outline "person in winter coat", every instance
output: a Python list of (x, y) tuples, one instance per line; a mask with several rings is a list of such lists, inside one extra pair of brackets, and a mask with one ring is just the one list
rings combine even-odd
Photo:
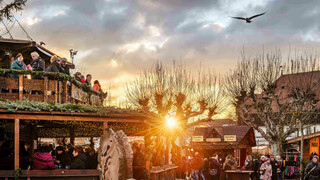
[(276, 162), (275, 157), (272, 153), (270, 156), (271, 162), (270, 162), (272, 166), (272, 180), (278, 180), (277, 174), (277, 170), (279, 167), (279, 165), (277, 161)]
[(266, 160), (267, 161), (263, 163), (260, 168), (260, 172), (261, 171), (263, 172), (259, 174), (262, 176), (259, 178), (262, 180), (271, 180), (272, 178), (272, 168), (271, 161), (268, 157)]
[(283, 162), (281, 158), (282, 157), (278, 155), (277, 157), (276, 155), (276, 161), (277, 161), (279, 166), (278, 166), (277, 170), (277, 174), (278, 180), (282, 180), (282, 175), (284, 168)]
[(320, 168), (318, 162), (318, 158), (319, 160), (318, 156), (314, 156), (312, 160), (307, 166), (304, 173), (305, 177), (306, 180), (318, 180), (319, 178), (319, 174)]
[(59, 73), (57, 72), (62, 72), (62, 70), (60, 66), (61, 59), (56, 55), (52, 56), (50, 60), (51, 64), (46, 70), (46, 72), (54, 72)]
[(45, 63), (36, 51), (35, 51), (31, 53), (31, 56), (33, 60), (30, 64), (30, 65), (32, 69), (30, 70), (35, 71), (44, 71), (45, 69)]
[[(26, 68), (26, 66), (24, 62), (23, 61), (23, 57), (21, 53), (20, 53), (16, 55), (15, 61), (13, 61), (11, 65), (11, 69), (18, 70), (25, 70)], [(11, 74), (10, 77), (13, 78), (17, 78), (20, 76), (17, 74)]]
[(200, 169), (201, 169), (203, 164), (203, 160), (200, 155), (198, 151), (197, 153), (196, 151), (195, 156), (192, 163), (192, 168), (194, 171), (193, 175), (195, 180), (199, 180), (201, 175), (200, 174)]
[(253, 160), (253, 172), (250, 176), (252, 180), (257, 180), (261, 179), (259, 177), (259, 170), (260, 166), (259, 161), (257, 157), (254, 157)]
[(65, 152), (64, 148), (62, 146), (58, 146), (56, 149), (56, 157), (55, 164), (59, 165), (57, 166), (61, 165), (61, 169), (62, 167), (63, 169), (67, 167), (65, 166), (70, 166), (71, 164), (71, 159), (67, 152)]
[(245, 162), (245, 163), (242, 169), (249, 171), (252, 171), (253, 170), (253, 166), (252, 157), (251, 155), (247, 155)]
[(236, 161), (230, 153), (226, 158), (225, 162), (223, 166), (223, 170), (235, 170), (237, 166), (237, 162)]
[[(212, 158), (209, 161), (209, 169), (210, 179), (213, 180), (219, 180), (220, 178), (220, 173), (221, 165), (218, 159), (218, 155), (216, 154), (214, 154)], [(215, 171), (216, 169), (216, 174), (215, 176), (212, 172)], [(211, 173), (210, 172), (211, 169)]]
[(40, 151), (39, 151), (35, 153), (33, 163), (33, 169), (36, 170), (46, 170), (55, 169), (56, 167), (54, 163), (53, 157), (51, 155), (50, 151), (51, 151), (49, 147), (47, 146), (43, 146), (39, 148)]
[(89, 169), (97, 169), (98, 161), (98, 154), (96, 153), (94, 148), (92, 146), (88, 151), (87, 155), (87, 159), (86, 168)]
[(71, 164), (71, 169), (84, 169), (86, 168), (86, 164), (87, 158), (85, 154), (84, 155), (83, 150), (81, 147), (77, 147), (75, 148), (74, 149), (73, 154), (74, 158), (73, 162)]
[(133, 159), (132, 163), (133, 169), (133, 178), (139, 180), (144, 179), (144, 174), (143, 170), (145, 165), (145, 161), (143, 156), (139, 148), (137, 143), (134, 143), (132, 147), (133, 153)]
[(85, 83), (90, 87), (92, 87), (91, 81), (92, 79), (92, 75), (91, 74), (87, 74), (86, 77)]
[(99, 92), (103, 91), (101, 90), (101, 86), (98, 80), (96, 80), (95, 79), (94, 84), (92, 88), (97, 91), (101, 91)]
[(60, 68), (62, 71), (60, 72), (65, 74), (70, 75), (70, 69), (68, 65), (67, 64), (67, 59), (66, 58), (62, 58), (61, 60), (61, 64)]

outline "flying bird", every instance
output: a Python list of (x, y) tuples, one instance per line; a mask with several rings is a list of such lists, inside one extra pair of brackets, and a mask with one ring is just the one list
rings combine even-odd
[(238, 17), (230, 17), (236, 19), (245, 20), (247, 24), (248, 23), (249, 23), (253, 22), (251, 20), (257, 17), (264, 15), (266, 12), (252, 16), (248, 18)]

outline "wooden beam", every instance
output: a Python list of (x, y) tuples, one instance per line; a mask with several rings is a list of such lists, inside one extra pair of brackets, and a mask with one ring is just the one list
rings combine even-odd
[(108, 125), (108, 121), (103, 121), (103, 134), (106, 134), (107, 132)]
[(19, 119), (15, 119), (14, 126), (14, 170), (18, 170), (19, 168), (19, 144), (20, 134), (19, 129), (20, 121)]
[(62, 82), (58, 80), (58, 103), (61, 104), (62, 102)]
[(67, 82), (65, 79), (63, 82), (63, 100), (64, 98), (63, 103), (68, 103), (68, 89)]
[(58, 93), (59, 95), (58, 88), (58, 82), (56, 79), (54, 82), (55, 86), (54, 84), (55, 95), (54, 102), (56, 105), (58, 102)]
[(142, 119), (134, 119), (120, 118), (116, 118), (96, 117), (80, 116), (76, 116), (68, 115), (70, 116), (58, 115), (53, 115), (35, 114), (0, 114), (0, 119), (15, 119), (34, 120), (48, 120), (67, 121), (65, 120), (74, 121), (87, 121), (102, 122), (106, 120), (106, 118), (108, 122), (122, 122), (141, 123), (146, 123), (146, 121)]
[(23, 74), (19, 74), (19, 84), (18, 82), (19, 86), (19, 101), (22, 101), (23, 99)]
[(44, 87), (43, 85), (44, 89), (43, 91), (44, 93), (44, 102), (47, 102), (48, 100), (48, 78), (46, 75), (44, 78)]

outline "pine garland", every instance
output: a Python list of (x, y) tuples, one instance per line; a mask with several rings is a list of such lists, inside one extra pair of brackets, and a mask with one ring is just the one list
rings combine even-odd
[(41, 77), (47, 76), (48, 78), (60, 80), (66, 80), (70, 82), (76, 86), (80, 88), (84, 91), (88, 93), (92, 93), (92, 92), (91, 88), (85, 83), (82, 83), (78, 81), (69, 75), (61, 73), (51, 72), (34, 71), (28, 70), (20, 70), (8, 69), (4, 69), (0, 68), (0, 74), (4, 75), (15, 74), (19, 74), (30, 75), (34, 76)]

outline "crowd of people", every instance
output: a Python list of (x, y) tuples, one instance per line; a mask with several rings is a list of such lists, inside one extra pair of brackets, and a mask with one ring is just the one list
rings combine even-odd
[[(225, 157), (221, 157), (217, 154), (213, 154), (210, 158), (203, 158), (197, 151), (193, 157), (188, 157), (183, 156), (181, 160), (177, 174), (179, 178), (187, 179), (200, 180), (228, 180), (228, 174), (224, 171), (230, 170), (234, 170), (238, 169), (238, 164), (235, 158), (230, 154)], [(247, 155), (245, 162), (243, 167), (239, 167), (242, 170), (250, 171), (250, 180), (282, 180), (284, 176), (284, 169), (285, 171), (284, 162), (280, 156), (276, 156), (272, 155), (261, 156), (259, 160), (258, 157), (253, 157), (251, 155)], [(318, 156), (316, 155), (311, 158), (312, 160), (306, 167), (304, 174), (306, 180), (314, 180), (320, 178), (320, 167), (318, 164)]]
[[(70, 75), (70, 69), (68, 65), (67, 64), (67, 59), (65, 58), (61, 58), (57, 55), (53, 55), (50, 60), (51, 64), (46, 68), (45, 67), (45, 63), (44, 61), (36, 51), (35, 51), (31, 53), (31, 56), (32, 60), (30, 64), (26, 65), (23, 60), (24, 60), (24, 56), (20, 53), (16, 55), (15, 59), (11, 64), (11, 69), (18, 70), (28, 70), (37, 71), (48, 72), (61, 73), (65, 74)], [(73, 76), (76, 80), (82, 83), (86, 83), (88, 86), (97, 91), (102, 92), (101, 86), (98, 80), (94, 80), (93, 86), (91, 82), (92, 78), (92, 74), (87, 74), (85, 79), (85, 77), (80, 72), (76, 72)], [(10, 77), (13, 78), (18, 78), (18, 74), (11, 74)], [(34, 77), (32, 78), (36, 78), (38, 77)]]
[(53, 146), (43, 145), (39, 147), (36, 151), (32, 162), (30, 165), (29, 169), (40, 170), (64, 169), (96, 169), (98, 165), (98, 157), (97, 153), (93, 147), (85, 148), (80, 146), (74, 147), (69, 143), (66, 147), (62, 146), (59, 146), (54, 149)]

